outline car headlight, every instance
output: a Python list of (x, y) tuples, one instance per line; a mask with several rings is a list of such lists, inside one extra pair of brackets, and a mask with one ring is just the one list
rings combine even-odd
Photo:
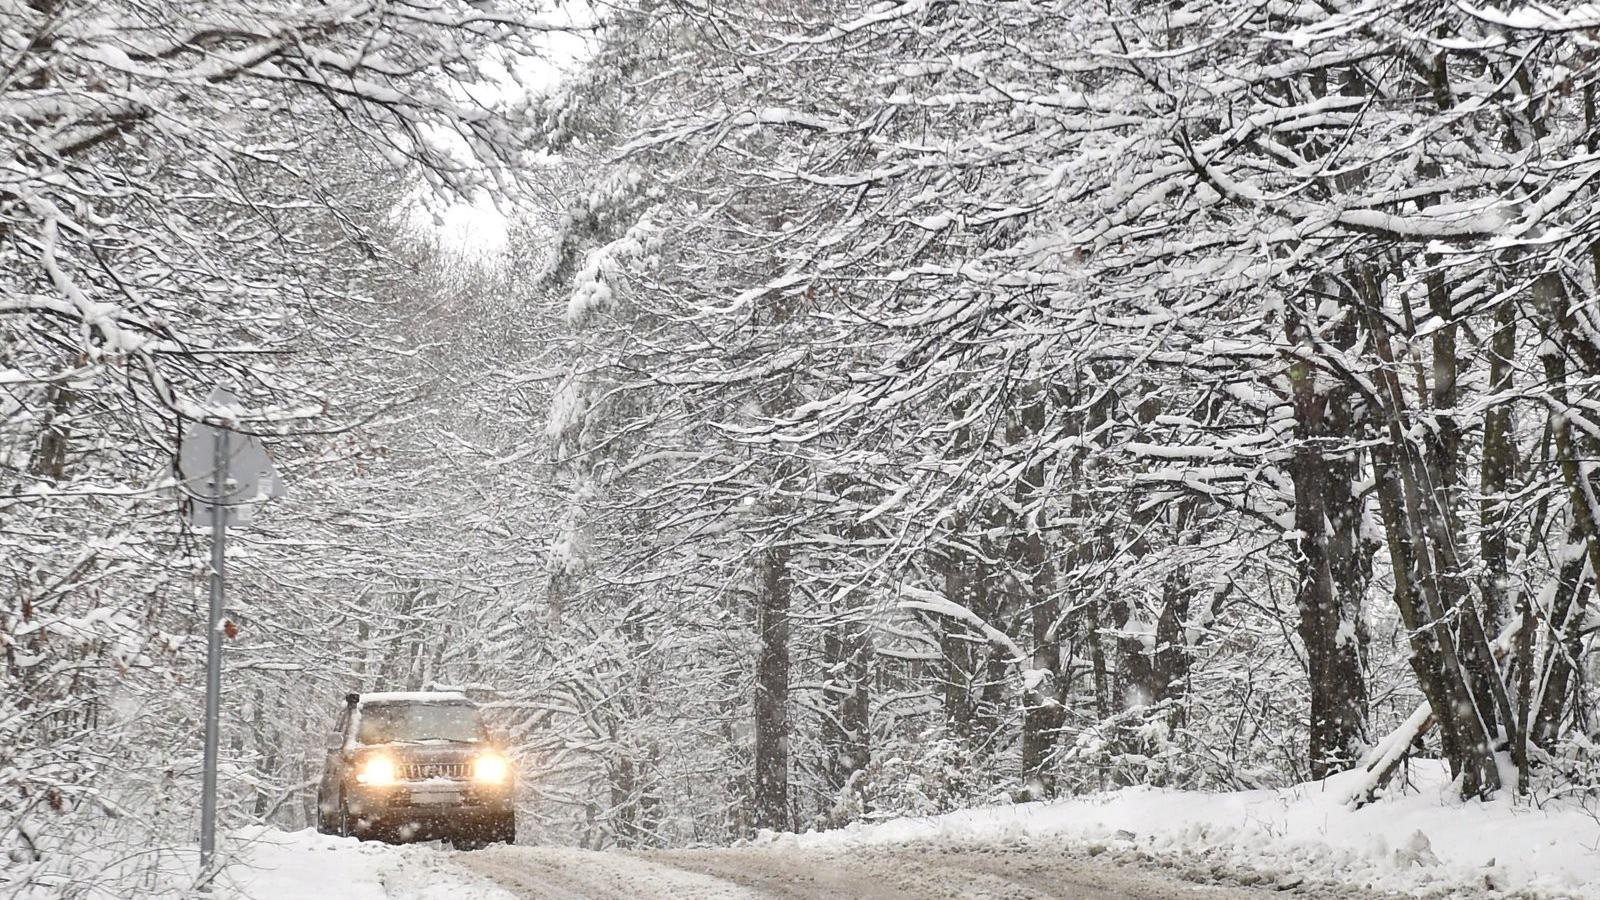
[(396, 768), (393, 760), (386, 756), (379, 755), (368, 758), (357, 774), (357, 782), (372, 786), (386, 786), (394, 784), (396, 780)]
[(510, 776), (510, 764), (506, 758), (496, 753), (487, 752), (479, 755), (475, 758), (472, 771), (474, 781), (492, 784), (504, 783)]

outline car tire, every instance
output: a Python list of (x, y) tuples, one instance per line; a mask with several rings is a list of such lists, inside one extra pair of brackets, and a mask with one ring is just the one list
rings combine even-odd
[(489, 837), (490, 842), (514, 845), (516, 831), (514, 814), (509, 814), (496, 820)]

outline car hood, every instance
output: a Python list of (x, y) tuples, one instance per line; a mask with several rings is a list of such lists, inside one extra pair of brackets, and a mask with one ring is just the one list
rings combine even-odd
[(400, 761), (419, 764), (468, 762), (481, 753), (489, 749), (489, 745), (481, 743), (430, 742), (413, 743), (400, 742), (375, 745), (363, 745), (363, 750), (368, 753), (381, 752)]

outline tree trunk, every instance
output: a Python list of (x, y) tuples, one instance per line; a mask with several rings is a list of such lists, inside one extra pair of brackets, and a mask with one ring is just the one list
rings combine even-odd
[(1560, 408), (1553, 414), (1551, 425), (1557, 459), (1567, 489), (1575, 527), (1582, 536), (1591, 569), (1600, 578), (1600, 493), (1593, 476), (1594, 440), (1571, 426), (1570, 417), (1572, 406), (1566, 389), (1568, 356), (1589, 364), (1592, 375), (1600, 371), (1600, 348), (1593, 347), (1579, 331), (1558, 277), (1546, 275), (1535, 284), (1535, 292), (1546, 315), (1553, 323), (1543, 363), (1552, 398)]
[(1408, 413), (1392, 355), (1388, 327), (1374, 305), (1379, 294), (1371, 283), (1366, 293), (1374, 347), (1381, 361), (1379, 402), (1383, 403), (1388, 433), (1387, 445), (1373, 449), (1379, 464), (1378, 492), (1395, 565), (1396, 600), (1413, 641), (1413, 666), (1440, 726), (1444, 749), (1454, 775), (1460, 777), (1462, 797), (1488, 797), (1500, 787), (1499, 771), (1493, 755), (1494, 701), (1475, 692), (1482, 682), (1469, 671), (1458, 651), (1456, 635), (1450, 630), (1448, 612), (1463, 604), (1462, 617), (1476, 619), (1477, 611), (1465, 596), (1445, 594), (1459, 585), (1459, 577), (1442, 577), (1438, 569), (1460, 576), (1449, 547), (1451, 538), (1441, 509), (1426, 510), (1424, 503), (1439, 501), (1436, 493), (1425, 500), (1423, 485), (1443, 485), (1438, 468), (1431, 467), (1401, 426)]
[(790, 577), (788, 570), (788, 550), (781, 548), (769, 548), (759, 552), (756, 563), (756, 628), (759, 642), (754, 699), (755, 722), (753, 824), (758, 829), (785, 830), (788, 826), (788, 749), (789, 635)]
[(828, 667), (823, 685), (823, 741), (825, 753), (824, 774), (831, 793), (836, 796), (850, 784), (856, 773), (864, 770), (870, 760), (870, 695), (869, 680), (871, 651), (866, 626), (860, 623), (848, 623), (830, 629), (824, 637), (824, 655)]
[(1030, 586), (1031, 600), (1030, 620), (1033, 645), (1031, 684), (1024, 693), (1024, 715), (1022, 745), (1022, 774), (1026, 790), (1039, 800), (1055, 795), (1055, 777), (1049, 770), (1052, 754), (1065, 714), (1062, 692), (1066, 683), (1059, 669), (1061, 644), (1056, 625), (1059, 614), (1059, 603), (1052, 592), (1053, 572), (1043, 559), (1044, 551), (1042, 536), (1035, 529), (1027, 537), (1026, 557), (1035, 570)]
[(1086, 630), (1090, 653), (1096, 711), (1097, 719), (1103, 721), (1111, 716), (1111, 686), (1103, 641), (1100, 632), (1104, 620), (1100, 600), (1096, 599), (1089, 603), (1086, 613)]
[[(1544, 655), (1536, 714), (1530, 740), (1542, 749), (1549, 750), (1557, 739), (1561, 722), (1565, 714), (1570, 682), (1583, 645), (1581, 632), (1590, 587), (1585, 576), (1586, 558), (1580, 549), (1576, 552), (1556, 553), (1559, 561), (1556, 590), (1548, 615), (1546, 626), (1550, 636)], [(1575, 527), (1569, 534), (1570, 548), (1580, 548), (1583, 539)]]
[[(1289, 472), (1294, 486), (1295, 558), (1297, 569), (1298, 633), (1305, 647), (1310, 691), (1309, 768), (1312, 778), (1321, 779), (1349, 768), (1359, 760), (1366, 733), (1367, 693), (1360, 646), (1361, 603), (1369, 577), (1372, 548), (1362, 540), (1360, 501), (1352, 488), (1359, 471), (1353, 448), (1358, 429), (1347, 384), (1323, 386), (1312, 363), (1316, 351), (1309, 325), (1291, 311), (1285, 328), (1301, 353), (1288, 370), (1295, 419), (1295, 449)], [(1338, 325), (1330, 341), (1344, 349), (1354, 342), (1354, 326)]]
[(637, 784), (637, 769), (632, 749), (619, 735), (613, 732), (610, 738), (613, 744), (609, 768), (611, 830), (619, 847), (630, 848), (640, 846), (640, 835), (636, 798)]
[(1022, 447), (1032, 458), (1014, 487), (1016, 509), (1021, 512), (1014, 520), (1015, 531), (1006, 551), (1022, 582), (1029, 618), (1032, 649), (1031, 668), (1023, 694), (1024, 713), (1021, 756), (1024, 790), (1038, 800), (1055, 794), (1055, 778), (1048, 768), (1065, 714), (1064, 695), (1066, 684), (1060, 668), (1063, 643), (1059, 629), (1060, 605), (1055, 589), (1055, 571), (1048, 554), (1043, 534), (1045, 464), (1028, 442), (1044, 431), (1048, 392), (1037, 385), (1028, 390), (1015, 426), (1009, 430), (1012, 448)]
[[(964, 624), (945, 616), (936, 616), (929, 626), (939, 634), (943, 668), (941, 697), (945, 721), (960, 735), (967, 736), (973, 734), (977, 705), (975, 691), (979, 681), (980, 645), (973, 641)], [(944, 557), (944, 598), (983, 617), (987, 590), (983, 568), (979, 561), (953, 547)]]
[(1545, 319), (1546, 350), (1542, 355), (1543, 369), (1555, 407), (1549, 417), (1555, 459), (1560, 469), (1571, 512), (1568, 551), (1557, 555), (1561, 561), (1556, 594), (1547, 620), (1551, 636), (1545, 655), (1544, 675), (1534, 727), (1534, 742), (1545, 749), (1553, 745), (1559, 735), (1572, 679), (1583, 675), (1577, 664), (1582, 648), (1582, 631), (1590, 588), (1584, 570), (1600, 573), (1600, 503), (1587, 460), (1594, 458), (1594, 440), (1571, 426), (1568, 411), (1572, 409), (1566, 386), (1569, 359), (1586, 360), (1591, 354), (1575, 326), (1565, 291), (1556, 277), (1548, 275), (1535, 283), (1535, 298)]
[[(1166, 722), (1169, 727), (1180, 723), (1182, 711), (1175, 702), (1183, 696), (1192, 655), (1187, 629), (1195, 587), (1188, 583), (1186, 568), (1180, 564), (1164, 576), (1158, 609), (1136, 612), (1134, 602), (1121, 593), (1113, 594), (1106, 608), (1119, 635), (1116, 641), (1117, 661), (1111, 705), (1117, 714), (1145, 707), (1171, 706)], [(1144, 560), (1157, 550), (1150, 536), (1160, 532), (1174, 549), (1191, 540), (1190, 529), (1197, 514), (1198, 500), (1186, 496), (1167, 505), (1137, 504), (1128, 516), (1131, 537), (1125, 551), (1137, 560)], [(1148, 752), (1151, 746), (1136, 724), (1112, 738), (1122, 752), (1136, 755)], [(1133, 412), (1141, 427), (1153, 423), (1162, 411), (1159, 400), (1150, 399), (1151, 391), (1140, 390), (1147, 398)], [(1144, 612), (1150, 613), (1154, 620), (1146, 620)]]
[(270, 811), (269, 786), (280, 769), (279, 752), (282, 735), (269, 727), (265, 709), (265, 692), (258, 687), (252, 696), (251, 734), (256, 754), (257, 781), (252, 811), (258, 820)]
[[(1482, 455), (1479, 482), (1480, 558), (1481, 564), (1480, 589), (1483, 605), (1483, 617), (1488, 633), (1499, 634), (1510, 615), (1509, 539), (1508, 490), (1515, 472), (1516, 462), (1511, 403), (1508, 399), (1491, 404), (1484, 414)], [(1519, 677), (1512, 754), (1519, 773), (1519, 792), (1526, 792), (1529, 781), (1529, 764), (1527, 752), (1532, 629), (1531, 604), (1522, 596), (1517, 604), (1520, 626), (1514, 664)], [(1495, 312), (1495, 330), (1489, 345), (1490, 368), (1488, 390), (1493, 394), (1506, 395), (1512, 387), (1512, 357), (1515, 351), (1516, 306), (1506, 301)]]
[[(1506, 493), (1515, 472), (1516, 460), (1511, 401), (1506, 399), (1489, 406), (1485, 413), (1482, 462), (1480, 469), (1480, 553), (1483, 565), (1481, 581), (1485, 621), (1492, 632), (1499, 633), (1510, 610), (1506, 607), (1509, 583), (1508, 566), (1508, 519)], [(1490, 369), (1488, 389), (1492, 394), (1505, 395), (1512, 387), (1512, 357), (1515, 351), (1516, 317), (1517, 307), (1507, 301), (1496, 310), (1496, 327), (1490, 346)]]
[[(1432, 569), (1442, 611), (1453, 611), (1458, 624), (1457, 649), (1470, 684), (1472, 700), (1486, 741), (1492, 746), (1503, 729), (1511, 747), (1517, 747), (1516, 718), (1490, 645), (1482, 606), (1471, 594), (1468, 567), (1463, 560), (1457, 535), (1462, 535), (1461, 429), (1454, 415), (1458, 404), (1458, 367), (1456, 337), (1459, 325), (1454, 316), (1452, 296), (1442, 274), (1435, 270), (1426, 277), (1430, 311), (1445, 324), (1433, 331), (1433, 367), (1431, 428), (1426, 430), (1423, 442), (1426, 452), (1415, 467), (1423, 512), (1418, 524), (1429, 530), (1434, 554)], [(1430, 267), (1438, 265), (1438, 256), (1424, 255)], [(1489, 792), (1500, 786), (1496, 767)], [(1417, 377), (1420, 396), (1424, 380), (1419, 367)]]
[(41, 434), (37, 450), (30, 463), (29, 470), (33, 476), (55, 482), (61, 481), (65, 475), (68, 448), (71, 441), (71, 427), (70, 416), (71, 406), (76, 396), (74, 391), (60, 384), (52, 384), (47, 391), (46, 411), (39, 428)]

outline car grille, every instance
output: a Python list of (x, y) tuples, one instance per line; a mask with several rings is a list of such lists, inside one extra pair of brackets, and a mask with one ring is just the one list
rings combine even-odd
[(410, 763), (399, 766), (401, 778), (408, 781), (415, 781), (436, 778), (465, 779), (470, 776), (470, 766), (465, 763)]

